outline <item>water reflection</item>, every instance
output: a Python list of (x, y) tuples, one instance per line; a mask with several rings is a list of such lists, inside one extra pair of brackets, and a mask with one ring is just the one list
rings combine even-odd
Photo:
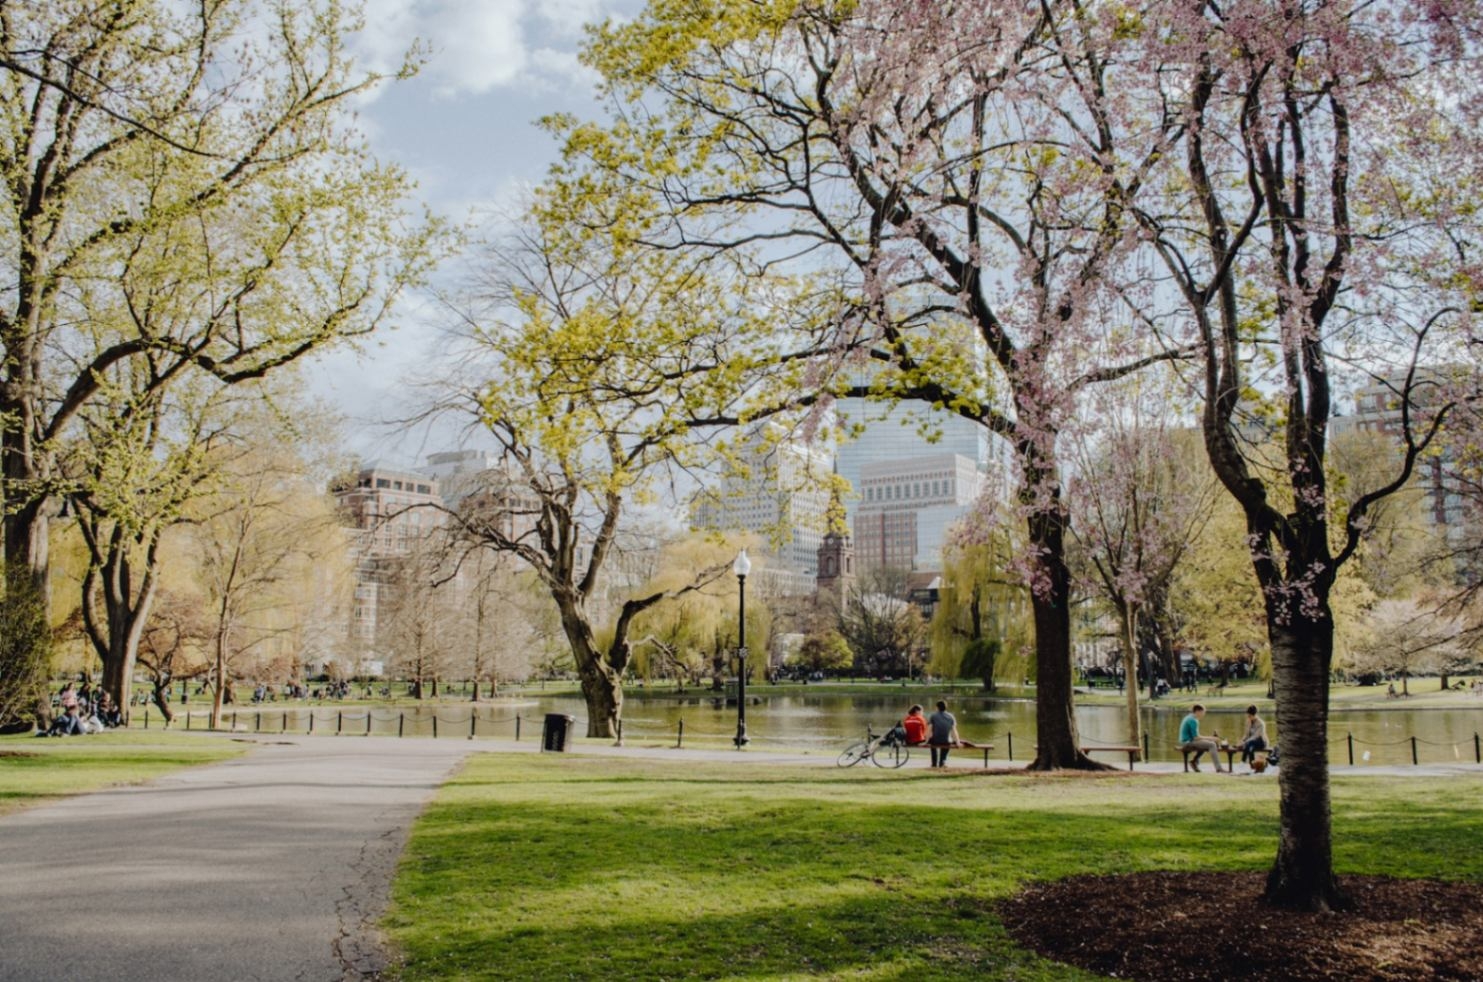
[[(585, 706), (579, 696), (528, 694), (477, 703), (442, 702), (435, 707), (265, 708), (227, 713), (241, 730), (332, 733), (418, 736), (513, 737), (519, 725), (522, 739), (537, 740), (545, 713), (565, 713), (579, 719), (578, 736), (585, 732)], [(1413, 752), (1421, 763), (1473, 762), (1476, 758), (1483, 711), (1478, 709), (1376, 709), (1335, 711), (1330, 720), (1330, 761), (1348, 764), (1352, 747), (1355, 765), (1412, 764)], [(914, 701), (930, 707), (937, 697), (920, 690), (883, 690), (880, 694), (806, 693), (771, 694), (763, 687), (748, 704), (748, 732), (757, 748), (833, 750), (862, 735), (868, 725), (879, 732), (900, 718)], [(674, 745), (683, 720), (685, 742), (727, 743), (735, 733), (736, 705), (702, 692), (678, 696), (629, 692), (624, 703), (625, 740)], [(1035, 704), (1031, 699), (989, 698), (974, 691), (946, 695), (965, 739), (996, 744), (992, 759), (1007, 759), (1012, 742), (1015, 761), (1028, 759), (1035, 741)], [(1166, 699), (1140, 712), (1154, 760), (1177, 760), (1176, 731), (1192, 700)], [(1077, 706), (1077, 724), (1084, 743), (1125, 743), (1125, 710), (1118, 706)], [(1210, 709), (1201, 729), (1236, 741), (1244, 731), (1244, 717), (1239, 709)], [(1270, 704), (1261, 705), (1272, 738), (1281, 743)]]

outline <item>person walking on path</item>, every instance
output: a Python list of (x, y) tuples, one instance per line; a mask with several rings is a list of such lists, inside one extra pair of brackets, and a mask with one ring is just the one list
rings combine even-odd
[(959, 743), (959, 736), (955, 716), (948, 712), (945, 701), (939, 700), (936, 704), (937, 710), (928, 720), (930, 731), (930, 740), (929, 749), (931, 757), (931, 766), (935, 768), (945, 767), (950, 749)]
[(1223, 772), (1218, 759), (1219, 741), (1212, 737), (1202, 737), (1199, 732), (1200, 721), (1205, 713), (1205, 707), (1198, 703), (1193, 705), (1191, 712), (1182, 721), (1179, 733), (1179, 750), (1194, 753), (1191, 765), (1194, 771), (1200, 772), (1199, 757), (1208, 751), (1217, 773)]

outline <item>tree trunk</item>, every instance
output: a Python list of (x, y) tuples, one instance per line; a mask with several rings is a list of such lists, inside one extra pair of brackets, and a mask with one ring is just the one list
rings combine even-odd
[(153, 698), (157, 707), (164, 717), (167, 727), (174, 719), (174, 713), (170, 706), (169, 696), (170, 682), (161, 683), (157, 681), (154, 685)]
[(120, 709), (123, 725), (128, 726), (132, 699), (132, 683), (140, 641), (148, 620), (156, 590), (156, 579), (150, 570), (146, 575), (137, 596), (124, 596), (110, 598), (108, 605), (109, 634), (105, 645), (97, 648), (103, 666), (103, 686)]
[(1279, 613), (1268, 608), (1268, 630), (1272, 651), (1277, 730), (1282, 751), (1279, 773), (1280, 805), (1280, 835), (1276, 859), (1268, 877), (1264, 899), (1275, 907), (1311, 911), (1327, 911), (1343, 906), (1343, 897), (1332, 871), (1332, 851), (1327, 732), (1329, 705), (1329, 675), (1333, 645), (1333, 629), (1326, 596), (1318, 601), (1322, 611), (1318, 619), (1303, 618), (1294, 604)]
[(1069, 768), (1092, 770), (1110, 769), (1081, 753), (1074, 715), (1073, 673), (1069, 606), (1070, 596), (1070, 576), (1064, 555), (1064, 519), (1057, 508), (1032, 511), (1029, 522), (1031, 548), (1038, 556), (1037, 582), (1031, 594), (1036, 637), (1036, 655), (1037, 755), (1028, 769), (1033, 771)]
[[(1136, 637), (1137, 611), (1135, 606), (1126, 602), (1118, 605), (1121, 624), (1121, 636), (1122, 658), (1125, 681), (1128, 745), (1141, 746), (1141, 724), (1139, 706), (1139, 691), (1137, 683), (1138, 654)], [(1141, 758), (1141, 752), (1133, 755)]]
[(597, 648), (581, 602), (572, 595), (554, 592), (553, 597), (557, 602), (564, 632), (570, 645), (588, 712), (588, 738), (616, 738), (623, 700), (621, 681), (623, 664), (613, 665), (614, 653), (624, 649), (627, 643), (620, 637), (614, 637), (614, 647), (606, 656)]
[(582, 690), (588, 713), (587, 737), (616, 739), (618, 732), (618, 722), (621, 717), (623, 698), (621, 683), (616, 675), (597, 662), (590, 662), (587, 667), (579, 666)]
[(214, 730), (219, 727), (226, 686), (226, 639), (224, 634), (219, 634), (217, 639), (215, 663), (215, 670), (210, 721), (210, 728)]

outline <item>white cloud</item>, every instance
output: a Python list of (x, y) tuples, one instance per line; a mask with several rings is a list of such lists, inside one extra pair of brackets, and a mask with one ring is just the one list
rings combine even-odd
[(441, 97), (478, 94), (513, 85), (592, 84), (590, 74), (576, 61), (576, 46), (582, 34), (582, 26), (632, 6), (632, 0), (367, 0), (365, 29), (354, 42), (361, 66), (384, 72), (395, 71), (413, 41), (421, 41), (429, 51), (424, 73)]
[(537, 0), (534, 4), (538, 16), (552, 29), (561, 36), (573, 38), (581, 37), (583, 24), (599, 22), (615, 12), (611, 5), (599, 0)]
[(523, 0), (443, 0), (441, 15), (435, 21), (439, 32), (431, 38), (434, 49), (430, 72), (444, 94), (468, 92), (479, 94), (512, 82), (521, 76), (528, 62), (523, 23), (526, 4)]

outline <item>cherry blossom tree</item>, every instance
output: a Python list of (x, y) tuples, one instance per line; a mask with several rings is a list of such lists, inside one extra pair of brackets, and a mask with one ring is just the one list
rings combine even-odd
[[(1128, 743), (1141, 744), (1138, 690), (1139, 642), (1146, 610), (1157, 616), (1183, 558), (1202, 535), (1211, 515), (1216, 488), (1206, 462), (1197, 459), (1194, 472), (1187, 467), (1188, 457), (1179, 453), (1178, 415), (1173, 402), (1174, 389), (1147, 373), (1127, 382), (1101, 387), (1094, 400), (1093, 421), (1077, 430), (1072, 441), (1076, 472), (1070, 495), (1080, 549), (1080, 577), (1088, 593), (1104, 602), (1117, 616), (1128, 712)], [(1148, 671), (1150, 698), (1155, 696), (1156, 672)]]
[(566, 140), (566, 158), (557, 175), (573, 197), (604, 178), (649, 189), (671, 212), (642, 233), (653, 246), (757, 251), (770, 268), (803, 269), (832, 282), (841, 309), (804, 398), (826, 393), (927, 401), (981, 424), (1012, 447), (1021, 477), (1015, 492), (1028, 533), (1027, 561), (1037, 645), (1037, 769), (1099, 767), (1080, 752), (1072, 706), (1070, 590), (1059, 437), (1086, 389), (1172, 355), (1149, 331), (1128, 330), (1138, 319), (1137, 283), (1111, 289), (1106, 274), (1134, 243), (1127, 206), (1178, 130), (1178, 123), (1152, 103), (1135, 140), (1117, 141), (1109, 82), (1119, 47), (1132, 37), (1118, 20), (1089, 16), (1079, 5), (1035, 3), (820, 2), (786, 5), (654, 3), (635, 21), (598, 30), (585, 55), (611, 94), (611, 118), (601, 127), (558, 118), (551, 124)]
[[(1474, 3), (1352, 3), (1339, 0), (1273, 0), (1264, 3), (1160, 3), (1135, 27), (1148, 45), (1150, 70), (1126, 81), (1181, 112), (1186, 135), (1159, 189), (1135, 210), (1180, 299), (1176, 317), (1193, 325), (1204, 354), (1202, 431), (1215, 475), (1241, 507), (1270, 639), (1282, 749), (1280, 841), (1265, 896), (1279, 906), (1326, 911), (1344, 899), (1333, 872), (1327, 749), (1328, 692), (1335, 628), (1331, 596), (1340, 567), (1355, 555), (1377, 503), (1406, 485), (1454, 406), (1471, 397), (1471, 373), (1438, 370), (1466, 360), (1479, 271), (1475, 257), (1480, 118), (1478, 47), (1483, 11)], [(1346, 375), (1391, 388), (1398, 459), (1390, 478), (1336, 508), (1328, 484), (1329, 427), (1336, 387)], [(1250, 434), (1265, 427), (1277, 436), (1281, 451), (1271, 460), (1254, 451)]]

